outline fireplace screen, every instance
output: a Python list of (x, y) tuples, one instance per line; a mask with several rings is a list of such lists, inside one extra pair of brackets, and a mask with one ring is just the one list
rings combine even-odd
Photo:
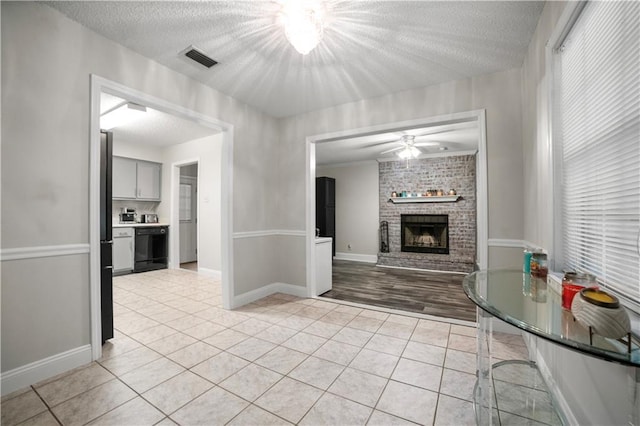
[(448, 215), (401, 215), (401, 252), (408, 252), (435, 253), (442, 254), (449, 254)]

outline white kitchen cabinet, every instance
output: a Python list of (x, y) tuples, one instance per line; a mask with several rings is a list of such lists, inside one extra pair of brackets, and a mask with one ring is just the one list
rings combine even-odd
[(113, 163), (112, 192), (112, 198), (118, 200), (137, 200), (160, 201), (161, 195), (161, 172), (162, 164), (122, 157), (113, 156)]
[(157, 163), (138, 161), (137, 164), (137, 199), (160, 200), (160, 194), (161, 164)]
[(332, 237), (322, 237), (316, 238), (315, 263), (316, 269), (315, 273), (316, 279), (316, 294), (320, 295), (331, 290), (332, 288)]
[(112, 198), (119, 199), (135, 199), (137, 192), (136, 178), (137, 172), (137, 160), (114, 156), (112, 164)]
[(134, 255), (135, 251), (134, 242), (134, 228), (113, 228), (112, 234), (113, 236), (113, 270), (114, 274), (117, 273), (132, 272), (134, 265)]

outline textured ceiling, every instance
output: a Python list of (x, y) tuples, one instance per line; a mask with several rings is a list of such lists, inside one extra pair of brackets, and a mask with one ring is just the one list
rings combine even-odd
[[(137, 120), (114, 128), (110, 130), (114, 136), (115, 141), (157, 147), (163, 147), (183, 143), (217, 133), (214, 129), (202, 126), (193, 121), (187, 120), (147, 107), (146, 113)], [(100, 108), (101, 114), (125, 102), (124, 99), (105, 93), (101, 93), (101, 103)]]
[(421, 157), (436, 156), (466, 152), (464, 153), (476, 152), (478, 147), (479, 130), (476, 121), (470, 121), (452, 124), (443, 124), (397, 131), (380, 133), (358, 137), (344, 138), (316, 144), (316, 165), (327, 165), (372, 160), (387, 161), (398, 160), (397, 151), (391, 152), (384, 152), (403, 146), (400, 142), (402, 135), (415, 135), (415, 146), (422, 152)]
[[(276, 117), (282, 117), (363, 99), (520, 66), (543, 7), (543, 2), (509, 1), (488, 2), (372, 1), (348, 1), (326, 0), (328, 15), (323, 42), (308, 55), (302, 56), (290, 46), (277, 19), (280, 6), (276, 1), (96, 2), (48, 2), (50, 6), (110, 39)], [(220, 63), (210, 69), (189, 62), (178, 54), (191, 45), (195, 45)]]

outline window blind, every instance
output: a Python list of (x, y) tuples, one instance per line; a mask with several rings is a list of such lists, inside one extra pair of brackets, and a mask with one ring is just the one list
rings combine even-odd
[(556, 186), (560, 194), (558, 203), (561, 235), (557, 259), (562, 269), (589, 272), (596, 275), (601, 283), (640, 303), (640, 263), (639, 259), (640, 229), (640, 2), (588, 2), (554, 56), (553, 134), (559, 177)]

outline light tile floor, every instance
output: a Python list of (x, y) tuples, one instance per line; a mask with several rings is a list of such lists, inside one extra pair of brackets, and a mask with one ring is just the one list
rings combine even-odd
[[(2, 400), (2, 425), (201, 425), (287, 425), (388, 425), (395, 424), (454, 425), (475, 424), (471, 399), (475, 378), (475, 328), (344, 305), (317, 299), (305, 299), (282, 294), (275, 294), (233, 311), (222, 310), (220, 282), (190, 271), (164, 270), (114, 278), (115, 338), (106, 343), (100, 360), (6, 396)], [(527, 357), (524, 343), (509, 336), (504, 343), (494, 340), (493, 351), (497, 358)], [(525, 423), (529, 420), (512, 416)]]

